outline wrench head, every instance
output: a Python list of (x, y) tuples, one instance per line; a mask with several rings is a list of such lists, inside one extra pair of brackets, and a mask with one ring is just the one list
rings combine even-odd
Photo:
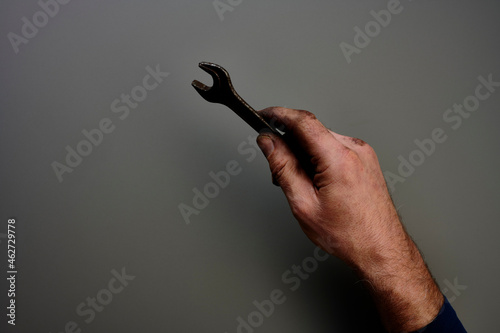
[(207, 62), (199, 62), (199, 67), (209, 74), (213, 79), (213, 84), (211, 87), (204, 84), (197, 80), (192, 81), (192, 85), (199, 94), (206, 100), (213, 103), (222, 103), (226, 97), (230, 94), (233, 89), (229, 75), (227, 71), (222, 67), (216, 64)]

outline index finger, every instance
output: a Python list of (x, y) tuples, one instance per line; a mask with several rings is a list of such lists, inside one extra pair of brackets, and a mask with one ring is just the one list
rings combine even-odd
[(318, 120), (314, 114), (308, 111), (291, 109), (280, 107), (271, 107), (258, 111), (262, 116), (279, 126), (282, 125), (285, 127), (286, 136), (291, 138), (298, 143), (305, 153), (312, 157), (318, 157), (325, 156), (334, 152), (338, 152), (346, 148), (343, 144), (336, 139), (322, 123)]

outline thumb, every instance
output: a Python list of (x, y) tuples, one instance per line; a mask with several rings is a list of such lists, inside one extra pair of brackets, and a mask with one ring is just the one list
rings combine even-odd
[(303, 168), (296, 156), (282, 138), (270, 133), (262, 133), (257, 138), (257, 143), (268, 161), (272, 175), (273, 183), (281, 187), (291, 206), (303, 201), (308, 198), (312, 198), (311, 190), (314, 194), (312, 182)]

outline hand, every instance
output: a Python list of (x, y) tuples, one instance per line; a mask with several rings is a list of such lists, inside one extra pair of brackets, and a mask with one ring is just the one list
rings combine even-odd
[(293, 214), (308, 237), (325, 251), (340, 258), (356, 270), (370, 287), (385, 326), (391, 332), (414, 331), (427, 325), (436, 317), (443, 303), (444, 299), (432, 277), (416, 246), (403, 227), (390, 196), (374, 150), (362, 140), (341, 135), (326, 129), (311, 112), (274, 107), (259, 111), (262, 116), (285, 128), (285, 140), (271, 133), (261, 133), (256, 141), (269, 162), (274, 183), (282, 188)]

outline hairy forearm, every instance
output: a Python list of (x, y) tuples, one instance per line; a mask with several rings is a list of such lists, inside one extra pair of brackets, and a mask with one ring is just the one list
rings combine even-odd
[(397, 245), (388, 247), (370, 255), (365, 255), (363, 259), (357, 258), (354, 265), (359, 274), (370, 290), (379, 311), (383, 324), (389, 332), (410, 332), (415, 331), (429, 324), (437, 315), (444, 302), (444, 298), (427, 267), (416, 245), (401, 226), (403, 234), (401, 240), (390, 245)]

